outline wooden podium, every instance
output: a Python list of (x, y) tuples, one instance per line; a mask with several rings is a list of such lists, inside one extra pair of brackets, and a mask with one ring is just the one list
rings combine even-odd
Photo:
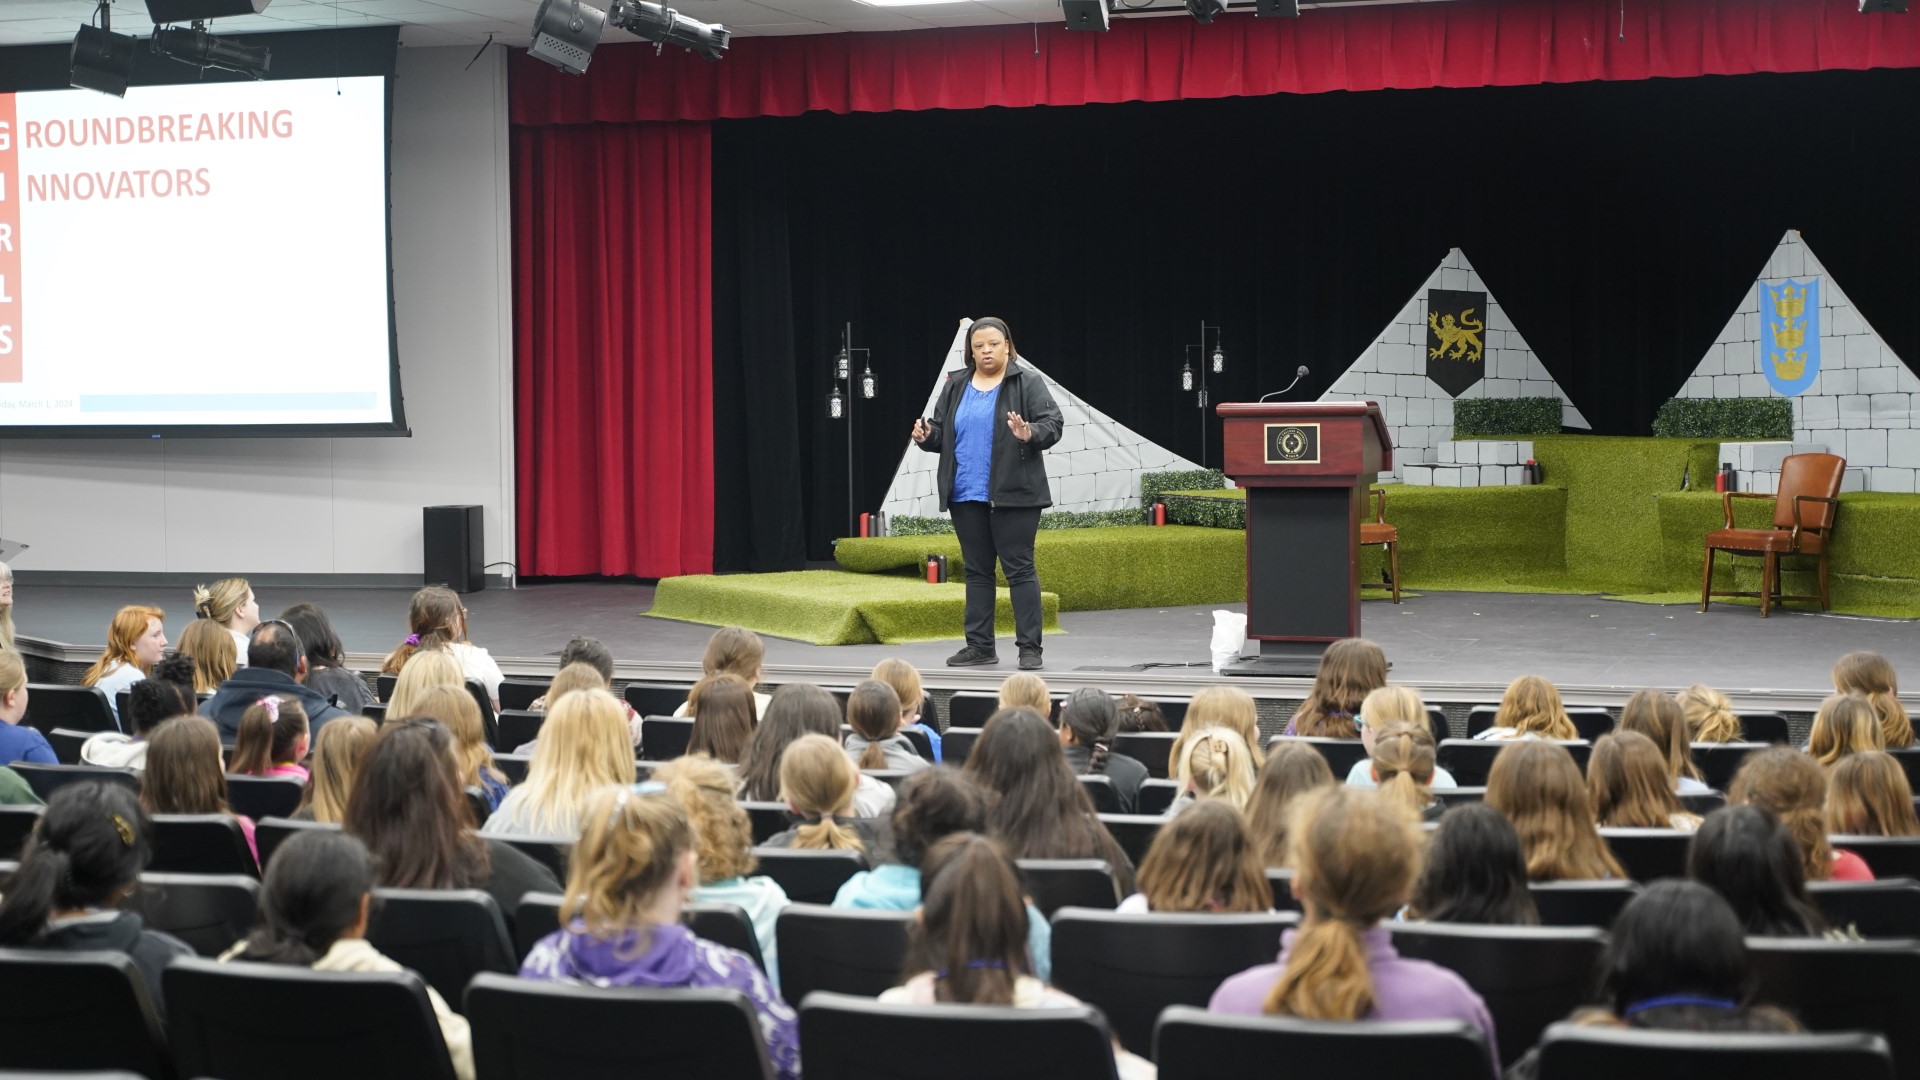
[(1377, 402), (1308, 402), (1304, 403), (1227, 403), (1216, 407), (1224, 427), (1224, 470), (1246, 493), (1246, 599), (1248, 639), (1260, 641), (1260, 657), (1226, 667), (1228, 674), (1311, 677), (1328, 642), (1361, 634), (1358, 564), (1360, 524), (1379, 470), (1392, 467), (1392, 444)]

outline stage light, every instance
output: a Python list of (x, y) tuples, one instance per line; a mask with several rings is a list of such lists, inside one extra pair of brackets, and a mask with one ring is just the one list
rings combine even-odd
[(1217, 344), (1211, 356), (1211, 371), (1215, 374), (1221, 374), (1224, 370), (1225, 357), (1222, 349)]
[(724, 26), (691, 20), (672, 9), (642, 0), (616, 0), (606, 11), (580, 0), (543, 0), (537, 12), (529, 55), (571, 74), (584, 74), (607, 25), (628, 31), (658, 45), (675, 45), (697, 52), (711, 60), (718, 60), (730, 44), (730, 32)]
[(132, 36), (112, 33), (110, 2), (103, 0), (98, 9), (100, 26), (81, 25), (74, 39), (70, 52), (70, 85), (124, 98), (129, 83), (137, 42)]
[(268, 6), (271, 0), (145, 0), (151, 22), (157, 26), (172, 24), (259, 14)]
[(1873, 13), (1882, 13), (1905, 14), (1908, 10), (1908, 0), (1860, 0), (1859, 10), (1862, 14)]
[(1298, 18), (1300, 13), (1299, 6), (1299, 0), (1256, 0), (1256, 17), (1263, 18), (1273, 17)]
[(228, 71), (257, 79), (263, 79), (269, 71), (271, 54), (267, 47), (242, 44), (234, 39), (217, 37), (196, 24), (193, 28), (156, 27), (150, 41), (152, 51), (198, 68), (203, 71), (210, 68)]
[(830, 392), (827, 399), (828, 415), (830, 419), (837, 420), (842, 419), (845, 415), (845, 401), (837, 385)]
[(689, 19), (670, 8), (643, 0), (616, 0), (607, 18), (613, 25), (657, 44), (681, 46), (717, 62), (729, 45), (731, 33), (721, 25), (704, 23)]
[(1181, 375), (1181, 388), (1183, 392), (1191, 392), (1194, 388), (1194, 373), (1190, 363), (1183, 363)]
[(1110, 27), (1110, 14), (1107, 0), (1060, 0), (1066, 20), (1066, 26), (1068, 30), (1107, 31)]
[(1185, 7), (1196, 21), (1204, 25), (1212, 22), (1214, 18), (1226, 10), (1225, 0), (1185, 0)]

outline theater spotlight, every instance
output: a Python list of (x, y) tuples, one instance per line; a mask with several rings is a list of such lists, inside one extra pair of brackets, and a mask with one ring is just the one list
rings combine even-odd
[(265, 10), (271, 0), (145, 0), (150, 20), (156, 26), (258, 14)]
[(1298, 18), (1300, 14), (1299, 5), (1299, 0), (1256, 0), (1256, 17), (1263, 18), (1279, 17), (1286, 18)]
[(228, 71), (257, 79), (265, 78), (270, 66), (270, 50), (264, 46), (245, 45), (233, 39), (218, 37), (206, 31), (197, 21), (192, 28), (156, 27), (150, 41), (151, 48), (156, 53), (196, 67), (204, 71), (210, 68)]
[(1859, 11), (1864, 14), (1869, 13), (1885, 13), (1904, 14), (1908, 12), (1908, 0), (1860, 0)]
[(1202, 24), (1210, 24), (1216, 16), (1227, 10), (1225, 0), (1185, 0), (1186, 8), (1195, 20)]
[(98, 8), (99, 26), (82, 25), (74, 38), (70, 54), (70, 85), (124, 98), (129, 83), (137, 42), (133, 36), (111, 33), (110, 0), (102, 0)]
[(579, 0), (542, 0), (536, 19), (529, 55), (571, 74), (583, 74), (607, 24), (622, 29), (662, 46), (672, 45), (686, 48), (717, 61), (729, 46), (731, 33), (723, 25), (698, 22), (662, 5), (638, 0), (617, 0), (605, 11)]
[(1060, 0), (1066, 20), (1066, 29), (1104, 32), (1110, 29), (1110, 13), (1107, 0)]

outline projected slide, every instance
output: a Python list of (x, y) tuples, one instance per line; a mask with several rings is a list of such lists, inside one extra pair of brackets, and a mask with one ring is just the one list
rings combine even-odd
[(0, 94), (0, 435), (8, 428), (120, 428), (139, 433), (189, 427), (385, 425), (394, 422), (386, 205), (386, 80), (366, 77), (133, 88), (121, 99), (81, 90)]

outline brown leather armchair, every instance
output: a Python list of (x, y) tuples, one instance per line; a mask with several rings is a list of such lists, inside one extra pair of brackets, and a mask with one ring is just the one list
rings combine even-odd
[[(1712, 596), (1759, 597), (1761, 617), (1768, 617), (1772, 603), (1789, 600), (1819, 600), (1823, 611), (1829, 609), (1828, 552), (1839, 505), (1837, 499), (1845, 467), (1845, 459), (1832, 454), (1795, 454), (1784, 458), (1777, 495), (1729, 491), (1723, 495), (1724, 527), (1706, 535), (1701, 612), (1707, 611)], [(1732, 591), (1714, 592), (1711, 588), (1716, 551), (1739, 556), (1756, 556), (1764, 559), (1761, 592)], [(1817, 558), (1818, 596), (1779, 596), (1779, 558), (1784, 555), (1805, 555)], [(1774, 499), (1772, 528), (1739, 528), (1734, 525), (1732, 499)]]
[(1363, 521), (1360, 526), (1359, 545), (1383, 544), (1387, 552), (1392, 599), (1395, 604), (1400, 603), (1400, 578), (1397, 559), (1397, 527), (1384, 521), (1387, 494), (1384, 489), (1375, 487), (1369, 490), (1370, 502), (1373, 508), (1374, 521)]

